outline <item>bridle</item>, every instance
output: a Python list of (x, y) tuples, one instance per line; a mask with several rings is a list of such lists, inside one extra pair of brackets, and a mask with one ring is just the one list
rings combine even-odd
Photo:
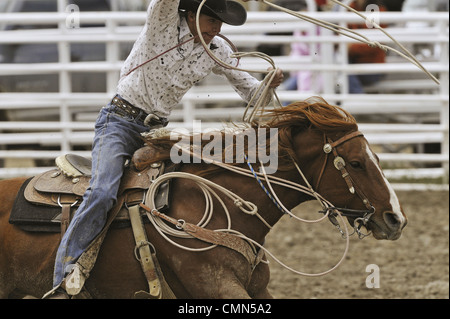
[[(345, 167), (347, 162), (337, 153), (337, 147), (354, 138), (365, 136), (359, 130), (345, 135), (335, 142), (324, 134), (324, 143), (323, 150), (325, 154), (325, 158), (315, 188), (311, 186), (295, 159), (291, 156), (294, 165), (303, 179), (309, 190), (308, 193), (316, 198), (321, 204), (323, 209), (319, 211), (329, 218), (330, 222), (337, 228), (344, 238), (357, 233), (360, 239), (370, 235), (371, 232), (367, 233), (363, 233), (361, 229), (363, 225), (366, 227), (375, 212), (375, 209), (361, 189), (357, 187), (354, 181)], [(324, 198), (316, 192), (320, 183), (328, 161), (328, 155), (332, 153), (334, 157), (333, 163), (336, 169), (340, 171), (343, 178), (351, 194), (357, 194), (367, 209), (352, 209), (339, 207), (328, 205), (324, 205)], [(266, 194), (283, 213), (289, 213), (289, 211), (284, 207), (275, 194), (269, 182), (270, 178), (263, 174), (270, 189), (265, 187), (246, 157), (246, 161), (254, 178), (257, 180), (260, 186)], [(344, 232), (337, 219), (336, 216), (354, 218), (353, 225), (354, 231), (351, 233)], [(300, 218), (296, 218), (305, 222), (316, 222), (322, 220), (308, 221)], [(261, 169), (264, 173), (264, 167), (261, 162)]]
[[(180, 238), (194, 238), (185, 229), (186, 222), (182, 220), (177, 220), (159, 212), (155, 208), (155, 192), (161, 183), (172, 178), (185, 178), (193, 180), (205, 194), (205, 200), (209, 201), (215, 197), (220, 203), (227, 217), (228, 225), (226, 229), (218, 229), (214, 231), (215, 234), (228, 233), (245, 240), (254, 247), (258, 247), (262, 251), (271, 257), (282, 266), (297, 274), (308, 276), (322, 276), (336, 269), (345, 259), (349, 246), (349, 236), (356, 232), (361, 239), (369, 235), (361, 232), (361, 227), (367, 225), (375, 209), (361, 190), (356, 185), (345, 168), (345, 162), (338, 154), (336, 147), (354, 138), (364, 136), (359, 132), (353, 132), (334, 142), (324, 135), (325, 144), (323, 148), (326, 155), (322, 170), (319, 175), (321, 179), (328, 160), (328, 154), (333, 153), (336, 168), (341, 171), (343, 177), (349, 187), (349, 191), (358, 195), (366, 206), (367, 210), (359, 210), (335, 207), (321, 195), (314, 191), (295, 160), (293, 158), (293, 163), (303, 178), (306, 186), (281, 178), (267, 175), (262, 162), (260, 167), (261, 172), (257, 173), (247, 159), (247, 163), (250, 168), (250, 172), (244, 168), (215, 161), (211, 163), (228, 170), (246, 176), (255, 178), (269, 197), (281, 211), (300, 221), (308, 223), (317, 223), (327, 218), (337, 227), (346, 241), (346, 245), (343, 255), (336, 265), (326, 271), (310, 274), (296, 270), (284, 264), (278, 259), (261, 244), (245, 235), (236, 231), (231, 228), (231, 218), (225, 204), (214, 190), (216, 189), (231, 199), (237, 208), (245, 214), (256, 216), (267, 228), (272, 229), (271, 225), (258, 213), (258, 209), (256, 205), (241, 198), (228, 189), (202, 177), (184, 172), (175, 172), (163, 174), (153, 181), (148, 190), (145, 201), (146, 205), (140, 206), (148, 211), (147, 216), (161, 235), (168, 241), (174, 245), (188, 251), (205, 251), (217, 246), (213, 245), (203, 248), (191, 248), (173, 241), (169, 236)], [(325, 215), (315, 220), (305, 220), (292, 213), (284, 206), (275, 193), (271, 183), (276, 184), (305, 193), (318, 199), (324, 209), (319, 212)], [(205, 228), (213, 211), (212, 201), (206, 205), (208, 209), (199, 223), (197, 228)], [(350, 234), (345, 223), (344, 216), (354, 218), (354, 232)], [(174, 229), (163, 221), (169, 221), (178, 228)], [(337, 218), (343, 223), (342, 230)], [(268, 190), (263, 184), (263, 179), (267, 184)], [(196, 156), (195, 152), (190, 154)], [(262, 180), (258, 176), (263, 176)]]
[(339, 211), (342, 216), (354, 218), (354, 233), (357, 233), (360, 239), (364, 238), (370, 234), (370, 232), (366, 234), (361, 231), (362, 226), (366, 226), (372, 216), (375, 212), (375, 208), (371, 204), (367, 197), (363, 192), (360, 187), (357, 186), (346, 168), (346, 162), (339, 154), (336, 147), (354, 138), (365, 136), (359, 130), (346, 135), (335, 141), (328, 137), (324, 133), (324, 139), (325, 143), (323, 147), (323, 151), (325, 154), (325, 158), (315, 189), (317, 190), (319, 186), (328, 161), (328, 155), (332, 153), (334, 157), (333, 163), (336, 169), (340, 171), (342, 177), (346, 183), (348, 189), (351, 194), (357, 194), (360, 198), (367, 209), (363, 210), (337, 207), (326, 207), (319, 213), (328, 214), (329, 221), (337, 227), (344, 236), (344, 234), (336, 218), (337, 214), (335, 210)]

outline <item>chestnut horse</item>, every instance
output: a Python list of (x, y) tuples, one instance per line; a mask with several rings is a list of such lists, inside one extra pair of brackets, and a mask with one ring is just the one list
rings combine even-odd
[[(377, 157), (361, 133), (353, 117), (341, 109), (318, 99), (310, 101), (298, 102), (271, 112), (267, 127), (276, 128), (278, 132), (278, 169), (273, 176), (302, 185), (311, 185), (321, 196), (340, 209), (351, 224), (363, 223), (376, 239), (394, 240), (399, 238), (406, 223), (406, 219), (395, 193), (383, 174)], [(223, 246), (200, 252), (187, 251), (169, 243), (157, 232), (151, 223), (145, 223), (148, 240), (154, 245), (160, 266), (168, 283), (177, 298), (271, 298), (268, 288), (269, 276), (269, 265), (263, 262), (254, 267), (239, 253)], [(51, 289), (54, 261), (61, 234), (26, 232), (8, 222), (14, 200), (25, 178), (0, 181), (0, 298), (16, 298), (27, 295), (41, 297)], [(139, 263), (134, 256), (135, 243), (131, 228), (109, 229), (103, 244), (96, 263), (84, 286), (93, 298), (133, 298), (135, 292), (149, 289)], [(262, 245), (270, 229), (284, 214), (254, 179), (221, 168), (209, 170), (214, 164), (203, 163), (197, 164), (182, 164), (180, 171), (203, 176), (257, 206), (260, 219), (253, 215), (243, 213), (229, 197), (218, 195), (227, 207), (232, 223), (232, 229)], [(172, 200), (167, 216), (195, 224), (201, 219), (206, 206), (204, 192), (190, 179), (174, 179), (171, 184)], [(285, 208), (290, 209), (315, 197), (273, 183), (273, 191)], [(213, 198), (215, 210), (206, 228), (223, 229), (227, 227), (227, 220), (217, 198)], [(160, 149), (160, 157), (169, 157), (167, 150), (176, 142), (161, 138), (148, 141)], [(174, 238), (176, 242), (189, 247), (205, 247), (205, 243), (193, 238)], [(300, 168), (307, 182), (302, 178), (294, 165), (294, 161)], [(237, 166), (248, 168), (246, 163)], [(340, 166), (335, 167), (336, 162), (342, 162)]]

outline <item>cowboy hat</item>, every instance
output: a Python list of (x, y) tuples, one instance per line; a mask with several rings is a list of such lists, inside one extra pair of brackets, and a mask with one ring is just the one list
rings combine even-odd
[[(232, 25), (238, 26), (244, 24), (247, 18), (247, 13), (244, 7), (239, 3), (235, 1), (229, 0), (207, 0), (203, 6), (201, 13), (216, 18), (221, 21), (227, 24)], [(203, 0), (180, 0), (179, 10), (196, 11)]]

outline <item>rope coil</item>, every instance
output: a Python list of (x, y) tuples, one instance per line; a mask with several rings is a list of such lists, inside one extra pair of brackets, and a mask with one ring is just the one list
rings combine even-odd
[[(314, 190), (295, 161), (293, 162), (306, 184), (306, 187), (296, 183), (266, 174), (264, 167), (261, 162), (261, 172), (256, 172), (248, 162), (250, 171), (240, 167), (236, 167), (212, 160), (207, 160), (211, 163), (237, 174), (256, 178), (263, 189), (281, 211), (300, 221), (308, 223), (318, 223), (331, 215), (334, 218), (338, 217), (345, 230), (338, 229), (344, 236), (346, 243), (342, 257), (335, 265), (326, 271), (312, 274), (299, 271), (284, 264), (262, 245), (241, 233), (231, 229), (231, 219), (227, 207), (218, 194), (213, 188), (230, 198), (236, 207), (246, 214), (254, 215), (270, 229), (273, 228), (258, 213), (257, 205), (246, 201), (227, 189), (210, 181), (193, 174), (181, 172), (168, 173), (160, 176), (151, 184), (144, 202), (155, 210), (155, 195), (160, 184), (172, 178), (185, 178), (194, 181), (204, 194), (206, 205), (204, 214), (197, 226), (205, 228), (212, 216), (213, 210), (213, 198), (217, 199), (225, 212), (227, 221), (227, 228), (214, 230), (220, 232), (227, 232), (241, 238), (258, 247), (283, 267), (297, 274), (305, 276), (322, 276), (333, 271), (345, 260), (349, 247), (349, 230), (342, 214), (329, 202)], [(272, 66), (272, 70), (246, 70), (235, 66), (229, 65), (217, 58), (209, 48), (202, 36), (199, 21), (200, 11), (207, 0), (203, 0), (200, 4), (197, 13), (196, 25), (199, 39), (208, 55), (222, 67), (251, 73), (255, 72), (267, 74), (246, 107), (243, 117), (243, 122), (251, 123), (259, 112), (262, 116), (267, 101), (275, 99), (281, 107), (280, 101), (274, 89), (270, 89), (269, 85), (278, 71), (272, 58), (266, 54), (255, 52), (241, 53), (236, 51), (231, 57), (239, 59), (243, 57), (256, 56), (266, 61)], [(410, 52), (381, 27), (372, 21), (375, 28), (381, 31), (403, 49), (404, 53), (381, 43), (373, 41), (351, 29), (308, 16), (276, 5), (265, 0), (260, 0), (265, 4), (304, 20), (364, 43), (372, 47), (378, 47), (386, 51), (390, 50), (397, 53), (421, 69), (434, 81), (439, 84), (438, 80), (429, 72), (422, 65)], [(310, 195), (317, 199), (326, 213), (320, 218), (316, 220), (307, 220), (297, 217), (283, 205), (273, 190), (272, 184), (274, 184)], [(182, 230), (184, 221), (179, 221), (179, 230), (174, 230), (153, 214), (149, 213), (148, 217), (159, 233), (168, 241), (179, 248), (190, 251), (204, 251), (214, 249), (217, 245), (196, 249), (184, 246), (172, 240), (169, 236), (179, 238), (194, 238)], [(364, 15), (336, 0), (330, 0), (357, 14), (364, 19), (368, 20)], [(263, 184), (259, 177), (263, 177), (267, 185), (268, 190)], [(250, 105), (253, 105), (253, 110), (249, 112)]]

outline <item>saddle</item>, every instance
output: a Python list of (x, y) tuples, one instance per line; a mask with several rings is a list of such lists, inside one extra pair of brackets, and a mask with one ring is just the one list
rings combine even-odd
[[(175, 170), (176, 166), (172, 164), (167, 166), (162, 162), (153, 163), (146, 166), (142, 165), (142, 159), (133, 157), (138, 165), (128, 165), (120, 182), (116, 205), (110, 210), (107, 223), (104, 228), (78, 260), (72, 271), (65, 279), (64, 283), (67, 293), (74, 296), (86, 291), (84, 287), (84, 281), (88, 278), (97, 258), (99, 250), (108, 229), (114, 221), (126, 221), (131, 224), (136, 243), (136, 250), (139, 250), (141, 267), (149, 285), (150, 293), (143, 291), (136, 292), (136, 297), (147, 298), (161, 298), (163, 293), (168, 296), (173, 297), (173, 293), (165, 281), (154, 253), (151, 252), (143, 224), (140, 211), (138, 205), (144, 201), (145, 193), (152, 181), (165, 172)], [(56, 158), (56, 164), (58, 168), (43, 173), (30, 179), (24, 183), (14, 204), (10, 218), (10, 222), (28, 231), (55, 231), (54, 225), (60, 224), (61, 236), (66, 231), (74, 211), (78, 208), (89, 185), (91, 177), (91, 163), (88, 159), (70, 154)], [(169, 182), (159, 186), (155, 200), (156, 208), (160, 210), (167, 210), (169, 203)]]
[[(59, 232), (64, 233), (74, 213), (81, 203), (83, 195), (89, 186), (91, 175), (91, 161), (80, 156), (69, 154), (58, 157), (55, 161), (58, 168), (43, 173), (34, 177), (25, 183), (15, 203), (10, 219), (10, 223), (14, 224), (27, 231)], [(152, 181), (165, 172), (175, 170), (174, 165), (159, 162), (137, 169), (133, 164), (127, 167), (122, 178), (117, 197), (117, 204), (111, 211), (116, 211), (115, 224), (120, 226), (129, 225), (129, 217), (127, 208), (141, 203), (145, 197), (145, 193)], [(158, 210), (167, 210), (169, 205), (169, 183), (160, 186), (155, 202)]]
[[(145, 148), (135, 153), (130, 166), (125, 169), (118, 192), (117, 203), (109, 213), (107, 225), (100, 234), (80, 257), (72, 271), (65, 279), (64, 286), (69, 295), (75, 296), (84, 291), (84, 282), (88, 277), (97, 257), (99, 250), (113, 217), (116, 222), (124, 221), (131, 224), (136, 243), (135, 253), (139, 251), (141, 266), (148, 283), (150, 293), (141, 290), (135, 293), (135, 298), (176, 298), (165, 280), (156, 257), (146, 236), (142, 217), (148, 208), (140, 210), (146, 192), (152, 181), (162, 174), (174, 171), (178, 168), (177, 164), (160, 162), (148, 164), (147, 155), (153, 151)], [(71, 217), (82, 201), (82, 197), (89, 186), (91, 166), (91, 161), (75, 155), (66, 155), (56, 159), (57, 168), (43, 173), (27, 180), (23, 185), (16, 199), (9, 221), (27, 231), (65, 232), (69, 224)], [(263, 258), (264, 254), (262, 250), (256, 253), (249, 243), (240, 238), (236, 238), (230, 234), (224, 234), (201, 228), (189, 224), (189, 233), (200, 240), (232, 249), (242, 254), (254, 269)], [(161, 214), (168, 210), (170, 201), (169, 180), (160, 185), (155, 200), (157, 213)], [(38, 218), (29, 214), (39, 212)]]

